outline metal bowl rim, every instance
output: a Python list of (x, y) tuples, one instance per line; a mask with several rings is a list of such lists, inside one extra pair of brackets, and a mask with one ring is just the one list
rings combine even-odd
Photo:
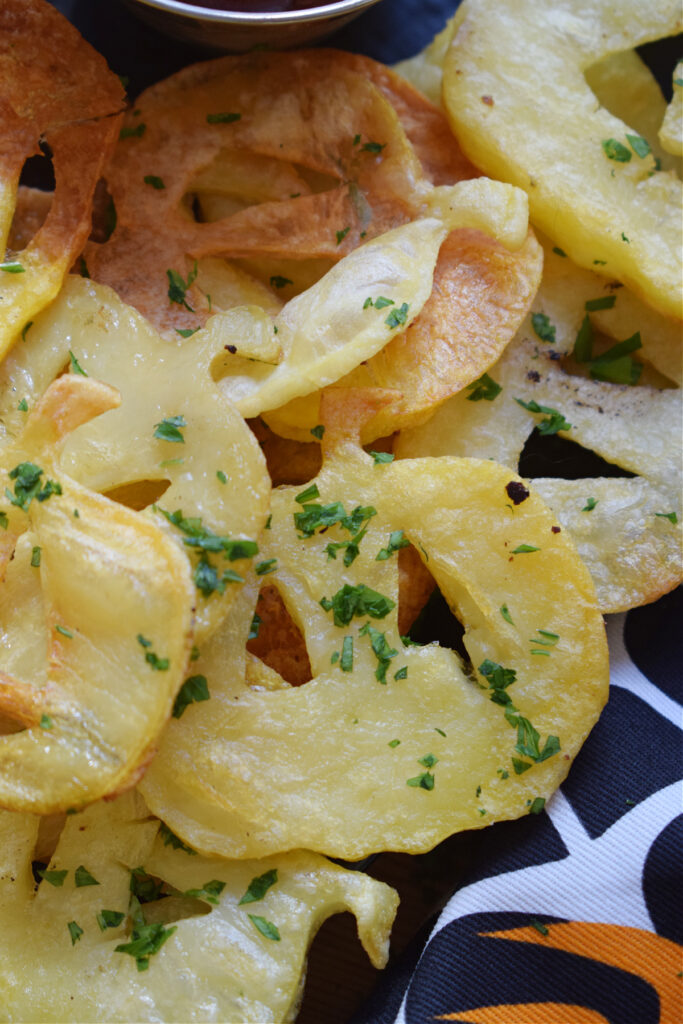
[(305, 23), (326, 19), (360, 10), (379, 1), (377, 0), (336, 0), (321, 7), (279, 12), (248, 12), (226, 11), (186, 4), (180, 0), (136, 0), (136, 2), (159, 11), (178, 15), (182, 17), (211, 22), (217, 22), (225, 25), (262, 26)]

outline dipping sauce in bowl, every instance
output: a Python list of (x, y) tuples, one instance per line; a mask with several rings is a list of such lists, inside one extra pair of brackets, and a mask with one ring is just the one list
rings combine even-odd
[(127, 4), (143, 20), (168, 35), (211, 48), (231, 52), (245, 52), (257, 46), (267, 46), (276, 50), (299, 46), (316, 41), (336, 30), (380, 0), (126, 0)]

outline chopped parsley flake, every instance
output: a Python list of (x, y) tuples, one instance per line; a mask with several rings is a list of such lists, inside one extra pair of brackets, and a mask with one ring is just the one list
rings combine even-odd
[(39, 722), (39, 726), (41, 729), (48, 730), (52, 729), (53, 725), (52, 720), (50, 716), (46, 714), (42, 714)]
[(276, 925), (261, 916), (248, 914), (249, 918), (260, 933), (266, 938), (273, 941), (280, 941), (281, 938), (280, 933)]
[(103, 909), (96, 914), (96, 919), (101, 931), (105, 931), (110, 928), (116, 928), (122, 923), (126, 916), (124, 912)]
[(216, 475), (217, 479), (223, 484), (227, 484), (227, 477), (225, 473), (221, 470), (217, 470)]
[(14, 495), (6, 488), (5, 493), (12, 504), (19, 507), (26, 512), (34, 498), (41, 502), (46, 500), (53, 494), (62, 495), (61, 485), (48, 479), (43, 487), (41, 479), (44, 470), (29, 461), (19, 464), (9, 472), (9, 478), (15, 481), (14, 488)]
[(278, 275), (272, 275), (270, 278), (270, 282), (271, 286), (278, 289), (282, 289), (287, 285), (293, 285), (293, 281), (285, 277)]
[(399, 654), (397, 650), (390, 647), (386, 639), (386, 635), (373, 627), (368, 622), (359, 630), (360, 635), (369, 635), (372, 648), (378, 660), (378, 666), (374, 673), (376, 678), (381, 684), (386, 684), (386, 673), (391, 659)]
[(180, 718), (186, 709), (191, 703), (198, 702), (202, 702), (211, 699), (206, 676), (199, 674), (187, 678), (183, 683), (175, 699), (172, 714), (174, 718)]
[(195, 334), (201, 328), (197, 327), (195, 328), (185, 328), (183, 329), (175, 328), (175, 332), (184, 339), (188, 338)]
[(587, 313), (584, 317), (576, 337), (572, 354), (578, 362), (586, 362), (590, 361), (592, 357), (593, 339), (593, 329)]
[(635, 154), (642, 159), (648, 156), (651, 152), (651, 147), (647, 140), (641, 136), (626, 133), (626, 138)]
[(549, 343), (554, 343), (556, 339), (556, 328), (551, 322), (546, 314), (540, 313), (533, 313), (531, 317), (532, 328), (540, 340)]
[(610, 138), (602, 141), (601, 145), (604, 152), (608, 159), (621, 163), (628, 163), (631, 159), (631, 153), (629, 149), (620, 142), (614, 138)]
[(154, 438), (173, 443), (186, 443), (181, 429), (188, 425), (182, 415), (176, 415), (165, 418), (155, 425), (155, 429), (153, 434)]
[(68, 870), (54, 870), (38, 869), (38, 873), (40, 877), (54, 887), (62, 887), (65, 879), (68, 873)]
[(368, 616), (375, 619), (383, 619), (395, 606), (395, 602), (364, 584), (353, 586), (345, 583), (335, 594), (331, 600), (323, 596), (320, 603), (325, 611), (333, 610), (334, 622), (336, 626), (347, 626), (354, 616), (359, 617)]
[(375, 465), (388, 464), (394, 461), (395, 457), (393, 453), (385, 452), (379, 452), (372, 450), (368, 453), (374, 460)]
[(156, 190), (165, 190), (165, 185), (163, 181), (159, 176), (153, 175), (145, 175), (143, 178), (144, 183), (150, 186)]
[(71, 938), (72, 946), (74, 946), (84, 933), (82, 928), (74, 921), (70, 921), (67, 926)]
[(73, 633), (66, 628), (58, 624), (54, 626), (56, 631), (57, 632), (69, 639), (73, 639)]
[(406, 323), (409, 309), (409, 305), (407, 303), (403, 302), (400, 308), (392, 309), (385, 321), (385, 323), (391, 330)]
[(400, 745), (401, 741), (400, 739), (392, 739), (392, 740), (388, 742), (388, 746), (393, 749)]
[(403, 530), (391, 531), (387, 547), (380, 550), (375, 559), (381, 561), (388, 559), (395, 552), (410, 545), (410, 543), (404, 536)]
[(41, 561), (41, 546), (33, 546), (32, 550), (31, 561), (31, 567), (40, 567)]
[(411, 787), (424, 789), (430, 791), (434, 789), (435, 781), (434, 775), (431, 772), (427, 771), (412, 778), (406, 780), (406, 784)]
[(475, 381), (466, 386), (466, 390), (473, 392), (466, 397), (471, 401), (478, 401), (482, 400), (493, 401), (502, 390), (502, 387), (485, 372), (482, 376)]
[(343, 638), (340, 666), (342, 671), (349, 672), (353, 670), (353, 637), (347, 636)]
[(606, 351), (590, 362), (590, 376), (597, 380), (634, 386), (638, 381), (642, 370), (642, 365), (631, 358), (631, 353), (641, 348), (642, 344), (640, 333), (637, 332), (629, 338), (615, 344)]
[(398, 670), (394, 675), (394, 679), (398, 681), (407, 678), (408, 674), (408, 666), (404, 666)]
[(530, 923), (531, 927), (532, 927), (542, 935), (545, 936), (549, 935), (549, 931), (548, 927), (538, 920), (534, 918)]
[(0, 270), (6, 273), (17, 274), (25, 272), (25, 268), (17, 261), (7, 261), (0, 263)]
[(381, 144), (375, 141), (370, 141), (361, 145), (361, 152), (368, 152), (374, 154), (379, 154), (385, 148), (386, 144)]
[(180, 509), (170, 513), (155, 504), (154, 510), (161, 513), (171, 524), (175, 526), (184, 534), (183, 543), (187, 546), (206, 552), (223, 552), (224, 557), (230, 561), (253, 557), (258, 551), (258, 546), (256, 542), (249, 540), (239, 540), (217, 535), (203, 525), (200, 517), (184, 517)]
[(658, 512), (654, 513), (655, 517), (664, 518), (670, 521), (674, 525), (678, 523), (678, 518), (675, 511), (666, 513), (662, 512)]
[(88, 870), (82, 865), (81, 865), (75, 869), (75, 887), (83, 887), (96, 885), (100, 884)]
[(260, 562), (255, 565), (255, 572), (257, 576), (261, 576), (269, 574), (276, 571), (278, 567), (277, 564), (277, 558), (274, 557)]
[(0, 528), (6, 530), (8, 529), (9, 521), (7, 514), (3, 511), (0, 511)]
[(542, 405), (533, 400), (527, 403), (516, 397), (515, 401), (524, 408), (533, 413), (542, 413), (546, 416), (538, 422), (537, 427), (539, 434), (548, 436), (563, 431), (569, 431), (573, 425), (566, 421), (562, 413), (553, 408)]
[(514, 625), (514, 623), (508, 608), (507, 604), (503, 604), (499, 609), (501, 615), (509, 624)]
[(207, 598), (215, 592), (224, 593), (228, 584), (243, 582), (244, 578), (234, 570), (225, 569), (221, 574), (204, 554), (195, 568), (193, 575), (193, 580), (198, 590)]
[(295, 501), (300, 504), (306, 504), (312, 499), (320, 496), (319, 490), (316, 484), (314, 483), (294, 497)]
[(521, 544), (516, 547), (512, 552), (512, 554), (529, 553), (535, 552), (541, 550), (537, 547), (532, 545), (525, 544)]
[(219, 112), (215, 113), (207, 114), (206, 118), (207, 124), (227, 124), (234, 123), (241, 120), (242, 114), (235, 112)]
[(585, 504), (581, 510), (582, 511), (591, 511), (595, 508), (598, 503), (598, 499), (592, 497), (588, 497)]
[(196, 278), (198, 271), (197, 261), (195, 260), (193, 268), (188, 275), (187, 282), (176, 269), (167, 269), (166, 272), (169, 282), (168, 293), (168, 297), (171, 302), (181, 305), (189, 311), (194, 313), (194, 309), (187, 303), (186, 294)]
[(422, 765), (426, 768), (432, 768), (437, 764), (439, 759), (434, 755), (429, 753), (418, 759), (418, 763)]
[(350, 230), (350, 226), (348, 226), (343, 229), (336, 231), (336, 244), (340, 245)]
[(262, 620), (259, 615), (255, 613), (252, 618), (252, 620), (248, 636), (248, 640), (255, 639), (259, 636), (260, 625), (262, 624)]
[(566, 252), (559, 247), (555, 246), (552, 251), (556, 254), (561, 257), (566, 258), (567, 256)]
[(152, 669), (159, 671), (165, 671), (169, 669), (170, 663), (169, 658), (159, 658), (157, 654), (150, 650), (151, 645), (151, 641), (143, 637), (142, 634), (137, 634), (137, 642), (145, 649), (145, 659)]
[(447, 735), (443, 730), (437, 727), (435, 727), (435, 731), (445, 738)]
[(189, 855), (196, 855), (197, 851), (186, 845), (164, 822), (160, 822), (159, 835), (163, 840), (164, 846), (171, 846), (172, 849), (179, 850)]
[(493, 702), (503, 706), (511, 704), (511, 699), (506, 691), (516, 680), (516, 673), (514, 669), (505, 668), (489, 659), (485, 659), (478, 668), (479, 673), (487, 679), (490, 692), (489, 697)]
[(28, 411), (28, 403), (25, 397), (19, 401), (17, 408), (18, 410), (24, 412)]
[(529, 807), (529, 814), (540, 814), (545, 806), (545, 798), (537, 797), (531, 803)]
[(21, 332), (21, 338), (24, 343), (26, 340), (26, 334), (33, 324), (32, 320), (26, 323)]
[(226, 882), (215, 879), (207, 882), (200, 888), (191, 889), (184, 891), (183, 895), (193, 898), (202, 900), (216, 906), (219, 905), (219, 897), (225, 888)]
[[(394, 305), (394, 300), (383, 296), (379, 296), (374, 303), (374, 307), (379, 310)], [(373, 300), (366, 300), (366, 304), (373, 305)]]
[(246, 891), (239, 901), (238, 905), (247, 904), (253, 902), (260, 901), (271, 887), (277, 883), (278, 877), (277, 869), (271, 869), (263, 874), (252, 878), (248, 886)]
[(325, 428), (323, 424), (319, 424), (311, 428), (310, 432), (317, 440), (321, 440), (325, 432)]
[(176, 931), (176, 927), (167, 928), (160, 922), (147, 924), (142, 919), (133, 928), (130, 942), (115, 946), (114, 952), (126, 953), (135, 958), (138, 972), (146, 971), (149, 967), (149, 958), (160, 950), (165, 943)]

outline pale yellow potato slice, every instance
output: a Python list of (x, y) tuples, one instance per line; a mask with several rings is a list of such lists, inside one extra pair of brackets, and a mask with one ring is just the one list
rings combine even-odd
[[(160, 507), (171, 514), (180, 509), (184, 517), (201, 520), (202, 527), (221, 538), (254, 540), (267, 517), (270, 483), (261, 452), (250, 430), (214, 382), (211, 371), (215, 357), (225, 355), (221, 339), (196, 335), (171, 341), (162, 339), (140, 314), (122, 302), (109, 288), (71, 275), (56, 302), (40, 316), (26, 334), (26, 342), (16, 349), (0, 367), (0, 414), (9, 439), (20, 431), (27, 414), (17, 407), (23, 401), (30, 409), (50, 383), (70, 362), (70, 351), (79, 369), (118, 388), (122, 405), (78, 430), (66, 441), (60, 463), (63, 470), (93, 490), (109, 493), (130, 485), (152, 482)], [(200, 644), (227, 612), (239, 582), (227, 582), (211, 593), (208, 579), (196, 594), (195, 641)], [(196, 574), (201, 572), (200, 563), (209, 563), (221, 578), (226, 569), (240, 576), (249, 559), (226, 560), (221, 553), (187, 546), (188, 537), (152, 508), (145, 514), (172, 536), (192, 562)], [(181, 442), (159, 438), (159, 423), (180, 416), (186, 425), (179, 427)], [(78, 376), (74, 364), (69, 371)]]
[[(430, 215), (401, 226), (355, 249), (308, 290), (292, 299), (273, 320), (271, 329), (282, 353), (274, 364), (273, 341), (261, 310), (234, 309), (210, 319), (204, 331), (213, 334), (219, 331), (225, 347), (235, 351), (234, 366), (224, 363), (220, 385), (243, 415), (251, 418), (334, 382), (386, 346), (398, 330), (411, 326), (431, 294), (434, 269), (442, 242), (457, 226), (487, 231), (512, 248), (519, 248), (526, 238), (527, 210), (523, 193), (483, 178), (434, 189), (424, 206)], [(262, 360), (258, 359), (258, 344), (267, 341)], [(390, 304), (375, 305), (379, 299), (390, 300)], [(391, 320), (400, 311), (399, 320)]]
[(673, 93), (672, 98), (668, 106), (660, 129), (659, 140), (662, 146), (666, 151), (679, 157), (683, 156), (683, 61), (679, 61), (673, 75)]
[[(4, 622), (0, 659), (0, 711), (25, 729), (0, 738), (0, 807), (48, 814), (90, 802), (130, 784), (147, 760), (184, 677), (190, 649), (194, 592), (187, 558), (154, 522), (90, 491), (65, 474), (57, 460), (57, 447), (67, 432), (117, 402), (111, 389), (82, 377), (64, 376), (48, 389), (16, 441), (1, 451), (0, 470), (4, 479), (2, 558), (14, 557), (3, 586), (3, 603), (13, 610)], [(32, 546), (15, 545), (17, 534), (30, 526)]]
[[(249, 625), (249, 605), (227, 625), (234, 632), (213, 638), (202, 663), (212, 698), (192, 706), (167, 731), (163, 746), (142, 783), (146, 801), (188, 842), (202, 850), (244, 857), (304, 846), (351, 859), (382, 849), (423, 852), (453, 832), (523, 815), (559, 785), (607, 697), (607, 658), (603, 627), (590, 578), (570, 541), (540, 498), (528, 495), (513, 472), (491, 462), (446, 458), (377, 464), (358, 447), (357, 436), (367, 411), (346, 397), (325, 414), (324, 463), (308, 506), (299, 487), (274, 491), (272, 520), (263, 555), (277, 559), (277, 570), (270, 575), (305, 638), (314, 679), (302, 686), (257, 690), (246, 687), (236, 653)], [(465, 627), (465, 643), (474, 667), (471, 676), (454, 652), (436, 646), (404, 647), (397, 630), (398, 565), (395, 553), (378, 560), (394, 531), (405, 530)], [(346, 512), (371, 505), (357, 557), (346, 566), (343, 560), (353, 533), (337, 525), (303, 538), (293, 516), (338, 501)], [(517, 672), (507, 694), (525, 721), (531, 722), (546, 759), (524, 760), (519, 719), (491, 698), (506, 699), (487, 685), (491, 663)], [(348, 595), (362, 583), (380, 604), (346, 621), (341, 593), (330, 612), (323, 607), (346, 585)], [(353, 664), (344, 670), (340, 653), (352, 646)]]
[(399, 62), (393, 66), (393, 70), (402, 76), (426, 96), (436, 106), (442, 107), (443, 62), (455, 30), (461, 8), (459, 7), (457, 12), (449, 19), (444, 27), (422, 51), (414, 56)]
[[(528, 319), (489, 375), (503, 390), (491, 401), (471, 401), (471, 392), (462, 392), (445, 403), (426, 424), (401, 433), (394, 448), (399, 458), (451, 455), (491, 458), (516, 468), (527, 438), (544, 417), (522, 407), (514, 400), (532, 401), (558, 411), (572, 427), (559, 433), (637, 476), (633, 479), (535, 479), (531, 482), (572, 535), (596, 585), (601, 611), (617, 612), (651, 601), (676, 586), (681, 579), (681, 465), (682, 407), (680, 390), (614, 384), (570, 375), (561, 368), (557, 358), (570, 352), (585, 314), (585, 299), (616, 295), (614, 307), (590, 313), (590, 318), (606, 333), (622, 340), (642, 328), (643, 349), (657, 366), (675, 373), (673, 356), (681, 344), (668, 334), (673, 325), (622, 289), (610, 293), (609, 287), (591, 291), (591, 274), (572, 268), (570, 261), (551, 255), (546, 261), (546, 274), (533, 305), (534, 312), (545, 316), (555, 331), (555, 341), (543, 343)], [(598, 504), (586, 510), (590, 497)]]
[[(67, 821), (47, 872), (66, 872), (59, 885), (49, 873), (36, 890), (30, 864), (40, 821), (34, 816), (0, 812), (0, 921), (0, 997), (4, 1021), (139, 1022), (284, 1022), (295, 1018), (303, 986), (308, 945), (327, 916), (347, 910), (356, 915), (360, 940), (375, 966), (384, 966), (388, 951), (388, 939), (398, 900), (393, 889), (361, 873), (344, 869), (314, 854), (300, 851), (265, 860), (235, 862), (194, 856), (172, 845), (137, 794), (128, 794), (111, 803), (96, 804)], [(172, 891), (203, 890), (207, 883), (216, 903), (174, 896), (141, 905), (149, 929), (172, 930), (157, 951), (149, 954), (147, 970), (137, 970), (135, 956), (115, 949), (132, 941), (131, 871), (143, 867)], [(272, 883), (260, 900), (239, 904), (253, 880), (270, 872)], [(119, 923), (101, 928), (97, 917), (107, 911), (123, 915)], [(265, 936), (250, 916), (275, 927), (279, 938)], [(94, 880), (77, 888), (75, 871), (83, 866)], [(30, 985), (25, 971), (32, 964)]]
[(444, 66), (444, 100), (453, 129), (469, 158), (486, 173), (511, 182), (528, 191), (532, 220), (581, 266), (591, 267), (596, 259), (604, 261), (605, 272), (617, 277), (658, 310), (670, 316), (681, 316), (681, 181), (670, 172), (657, 170), (651, 154), (639, 156), (627, 139), (633, 128), (598, 104), (583, 74), (588, 68), (612, 54), (680, 31), (683, 20), (679, 3), (667, 0), (645, 7), (636, 0), (605, 0), (589, 5), (566, 0), (560, 4), (546, 0), (511, 0), (503, 6), (492, 0), (466, 0)]

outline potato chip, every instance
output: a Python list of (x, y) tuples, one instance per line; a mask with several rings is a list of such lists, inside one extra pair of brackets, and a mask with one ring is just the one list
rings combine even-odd
[(673, 75), (673, 96), (667, 109), (660, 129), (659, 140), (664, 149), (678, 157), (683, 156), (683, 61), (679, 61)]
[[(621, 340), (640, 326), (638, 304), (624, 290), (592, 292), (593, 305), (610, 307), (585, 313), (592, 275), (576, 271), (567, 259), (550, 257), (531, 317), (490, 373), (488, 391), (462, 393), (447, 401), (428, 423), (402, 434), (395, 445), (398, 458), (452, 454), (494, 459), (516, 468), (527, 438), (536, 426), (545, 434), (557, 432), (635, 475), (635, 479), (533, 479), (533, 485), (572, 535), (596, 585), (601, 611), (617, 612), (651, 601), (676, 586), (681, 578), (681, 475), (680, 446), (682, 409), (679, 390), (627, 385), (569, 375), (558, 364), (558, 359), (572, 350), (583, 321), (595, 320), (605, 332)], [(644, 306), (643, 340), (657, 315)], [(631, 370), (631, 357), (624, 354), (625, 369)]]
[(680, 227), (681, 183), (671, 172), (657, 171), (650, 142), (597, 103), (583, 72), (609, 55), (682, 30), (681, 5), (671, 0), (648, 6), (646, 17), (638, 0), (625, 0), (617, 5), (606, 0), (590, 5), (574, 2), (561, 8), (534, 0), (512, 0), (502, 7), (493, 0), (466, 0), (444, 66), (444, 100), (455, 133), (471, 160), (485, 172), (526, 189), (529, 195), (532, 221), (579, 264), (591, 268), (598, 259), (605, 272), (629, 285), (635, 293), (666, 315), (680, 317), (682, 264)]
[[(358, 447), (359, 420), (371, 410), (373, 397), (346, 392), (325, 416), (324, 469), (306, 489), (282, 487), (273, 494), (273, 514), (263, 554), (278, 560), (270, 578), (305, 637), (313, 678), (305, 686), (251, 690), (243, 684), (239, 640), (249, 625), (250, 606), (242, 607), (203, 651), (200, 663), (212, 696), (170, 724), (158, 756), (141, 784), (146, 800), (184, 840), (200, 849), (243, 857), (302, 846), (351, 859), (382, 849), (423, 852), (452, 832), (527, 813), (535, 798), (546, 798), (562, 779), (607, 696), (606, 645), (590, 577), (550, 512), (510, 471), (489, 461), (447, 459), (378, 463)], [(465, 643), (474, 667), (470, 678), (454, 652), (433, 645), (403, 647), (397, 627), (398, 570), (396, 552), (411, 539), (448, 601), (465, 622)]]
[[(113, 116), (123, 109), (124, 97), (119, 79), (108, 70), (106, 63), (52, 5), (36, 0), (6, 0), (0, 10), (0, 131), (3, 141), (0, 161), (0, 356), (17, 340), (23, 326), (56, 296), (64, 276), (88, 237), (94, 189), (119, 132), (119, 117)], [(17, 233), (10, 239), (20, 176), (25, 160), (40, 152), (39, 142), (44, 152), (51, 153), (56, 183), (52, 205), (34, 237), (23, 247)], [(49, 40), (49, 61), (46, 57), (45, 40)]]
[[(97, 279), (109, 284), (161, 329), (190, 328), (206, 320), (211, 306), (192, 277), (193, 260), (212, 255), (243, 257), (257, 254), (296, 258), (325, 257), (336, 261), (361, 242), (415, 217), (427, 190), (477, 173), (460, 153), (443, 115), (398, 77), (370, 60), (332, 51), (304, 51), (300, 53), (263, 53), (195, 65), (144, 92), (127, 120), (122, 141), (107, 176), (117, 213), (117, 228), (107, 244), (88, 249), (87, 265)], [(230, 204), (218, 221), (197, 224), (183, 197), (195, 196), (201, 209), (217, 194)], [(185, 283), (184, 302), (169, 301), (168, 271)]]
[[(1, 918), (0, 997), (6, 1021), (122, 1020), (184, 1022), (208, 1020), (254, 1022), (294, 1020), (300, 999), (309, 944), (322, 922), (333, 914), (347, 910), (356, 915), (360, 940), (374, 965), (383, 966), (387, 959), (388, 937), (398, 901), (393, 889), (361, 873), (342, 868), (315, 854), (299, 851), (266, 860), (233, 862), (196, 856), (159, 822), (150, 818), (142, 799), (131, 793), (113, 802), (97, 804), (69, 819), (37, 890), (30, 865), (38, 831), (37, 817), (0, 812)], [(27, 986), (26, 968), (35, 965)]]
[[(488, 230), (507, 245), (520, 247), (526, 235), (526, 208), (522, 192), (482, 178), (434, 190), (428, 204), (438, 216), (424, 216), (360, 246), (336, 265), (313, 287), (291, 300), (271, 322), (260, 309), (238, 309), (211, 317), (204, 331), (219, 337), (234, 359), (222, 365), (221, 387), (241, 412), (250, 418), (334, 382), (389, 343), (392, 333), (410, 326), (432, 291), (432, 274), (442, 242), (457, 225)], [(539, 271), (539, 254), (532, 239), (526, 254), (515, 262), (522, 283), (509, 289), (518, 295), (522, 312), (530, 298), (528, 277), (534, 281)], [(483, 245), (477, 235), (473, 250), (475, 288), (483, 275)], [(495, 352), (509, 336), (506, 323), (491, 345)], [(520, 309), (512, 309), (508, 317), (513, 324), (520, 317)], [(496, 266), (496, 254), (490, 254), (490, 265)], [(315, 423), (307, 423), (306, 435)]]
[[(146, 761), (182, 681), (189, 654), (194, 596), (187, 559), (153, 522), (87, 490), (62, 471), (54, 449), (67, 433), (117, 402), (110, 387), (75, 376), (64, 376), (50, 387), (28, 418), (24, 432), (0, 454), (5, 481), (3, 556), (14, 555), (5, 579), (3, 601), (13, 611), (5, 622), (0, 658), (0, 706), (4, 714), (25, 726), (25, 730), (0, 738), (0, 806), (48, 814), (85, 803), (122, 788)], [(30, 525), (32, 548), (16, 546), (16, 537)], [(22, 671), (28, 659), (38, 671), (25, 678)], [(19, 606), (18, 597), (28, 594), (28, 607)], [(21, 648), (34, 647), (27, 655)]]
[(223, 346), (197, 336), (164, 341), (136, 311), (122, 303), (109, 288), (71, 275), (54, 304), (36, 319), (23, 344), (6, 359), (0, 370), (0, 415), (9, 437), (19, 434), (26, 416), (21, 404), (30, 409), (53, 379), (68, 365), (72, 375), (90, 374), (119, 388), (122, 405), (78, 430), (66, 442), (59, 466), (94, 491), (119, 493), (124, 486), (154, 488), (146, 503), (158, 502), (145, 514), (170, 535), (192, 562), (196, 593), (195, 642), (200, 644), (227, 612), (242, 573), (256, 551), (255, 539), (267, 515), (270, 483), (258, 445), (252, 434), (213, 381), (210, 367)]
[[(396, 398), (372, 420), (371, 429), (362, 439), (367, 443), (377, 437), (423, 421), (447, 398), (480, 377), (496, 359), (520, 326), (541, 280), (542, 251), (531, 231), (522, 249), (512, 252), (495, 239), (469, 229), (453, 230), (439, 250), (431, 295), (413, 323), (372, 357), (364, 361), (337, 383), (344, 387), (375, 387), (396, 391)], [(320, 391), (267, 414), (267, 420), (278, 433), (303, 440), (320, 420)]]
[(457, 11), (447, 22), (444, 27), (424, 49), (414, 56), (399, 62), (393, 66), (393, 70), (403, 77), (422, 93), (437, 107), (441, 107), (442, 99), (443, 63), (454, 33), (459, 16)]

